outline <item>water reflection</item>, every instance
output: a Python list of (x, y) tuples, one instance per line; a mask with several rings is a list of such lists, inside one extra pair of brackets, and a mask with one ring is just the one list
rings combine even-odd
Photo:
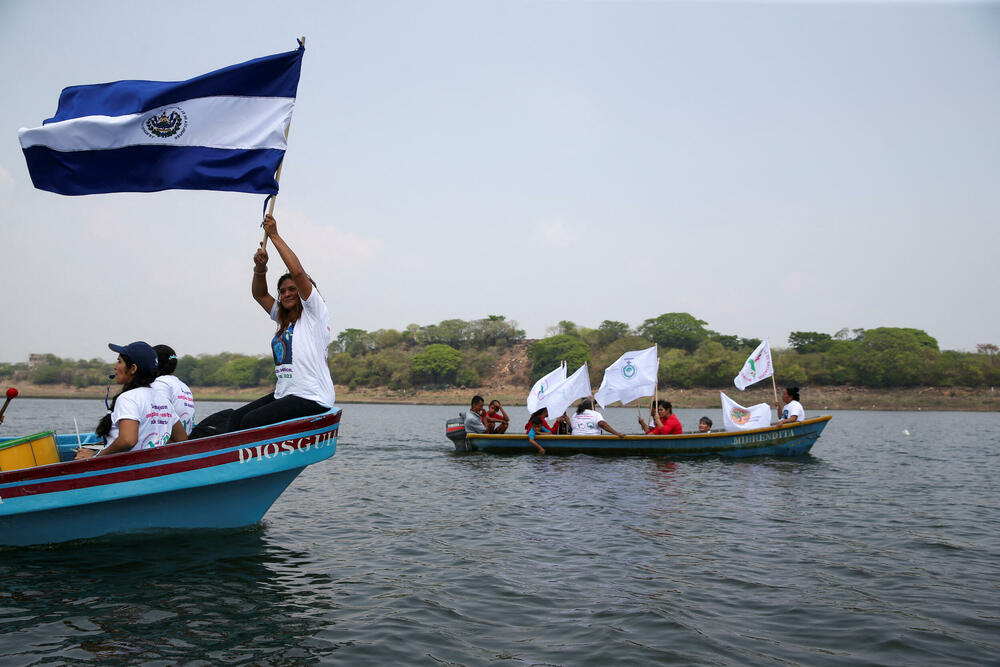
[[(27, 662), (53, 652), (85, 661), (168, 659), (201, 654), (211, 661), (266, 661), (278, 650), (288, 660), (288, 646), (295, 646), (295, 660), (316, 661), (335, 647), (319, 642), (304, 642), (315, 636), (337, 610), (332, 577), (310, 568), (310, 554), (270, 544), (261, 528), (239, 531), (206, 531), (109, 538), (38, 548), (6, 550), (0, 568), (0, 618), (7, 634), (0, 641), (0, 655)], [(21, 652), (26, 643), (34, 648)]]

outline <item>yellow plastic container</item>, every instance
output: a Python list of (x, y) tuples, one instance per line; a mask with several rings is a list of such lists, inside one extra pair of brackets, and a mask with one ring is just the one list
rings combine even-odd
[(55, 433), (51, 431), (36, 434), (2, 442), (0, 442), (0, 472), (22, 469), (59, 462), (59, 457), (55, 439)]

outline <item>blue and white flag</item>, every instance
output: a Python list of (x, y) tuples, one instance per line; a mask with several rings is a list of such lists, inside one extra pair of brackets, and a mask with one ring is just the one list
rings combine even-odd
[(220, 190), (264, 194), (277, 194), (278, 186), (274, 176), (286, 149), (286, 133), (294, 105), (304, 49), (301, 45), (295, 51), (263, 57), (180, 82), (164, 82), (133, 80), (68, 87), (62, 91), (55, 117), (45, 120), (41, 127), (19, 130), (19, 137), (34, 187), (60, 194), (79, 195), (115, 192), (150, 192), (171, 189)]

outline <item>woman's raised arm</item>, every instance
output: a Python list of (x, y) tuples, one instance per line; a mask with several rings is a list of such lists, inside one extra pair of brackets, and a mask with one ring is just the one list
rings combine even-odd
[(277, 230), (276, 221), (271, 215), (266, 215), (262, 224), (269, 238), (283, 261), (296, 285), (299, 296), (303, 301), (308, 299), (312, 291), (312, 283), (295, 254), (279, 235)]

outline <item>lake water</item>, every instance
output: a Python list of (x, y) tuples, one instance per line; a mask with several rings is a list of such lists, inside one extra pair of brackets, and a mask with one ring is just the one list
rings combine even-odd
[[(116, 537), (56, 546), (0, 550), (0, 661), (4, 664), (352, 664), (579, 665), (676, 663), (713, 665), (998, 664), (1000, 657), (1000, 494), (997, 487), (1000, 417), (997, 413), (837, 412), (809, 457), (740, 460), (457, 455), (443, 434), (443, 421), (460, 407), (345, 405), (337, 455), (306, 470), (273, 506), (262, 524), (247, 530), (177, 533), (155, 538)], [(17, 435), (50, 428), (72, 433), (74, 414), (88, 431), (102, 412), (100, 401), (16, 399), (0, 434)], [(610, 409), (604, 415), (616, 427), (636, 432), (634, 410)], [(719, 421), (718, 410), (678, 410), (689, 429), (703, 413)], [(201, 416), (227, 405), (200, 404)], [(525, 409), (514, 408), (515, 428)]]

